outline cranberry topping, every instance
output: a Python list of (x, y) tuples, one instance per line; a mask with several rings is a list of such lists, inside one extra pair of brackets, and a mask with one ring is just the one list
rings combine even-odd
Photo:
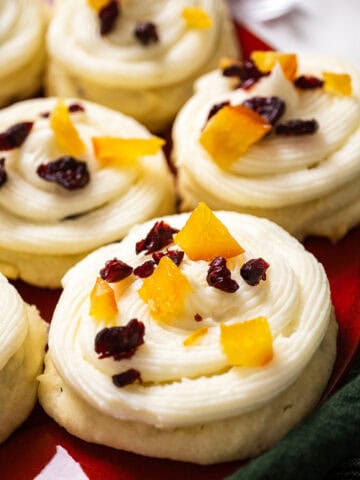
[(324, 82), (323, 80), (317, 77), (308, 75), (302, 75), (297, 78), (294, 82), (295, 86), (300, 89), (304, 90), (308, 90), (320, 88), (323, 86)]
[(194, 320), (197, 322), (199, 322), (203, 320), (203, 317), (198, 313), (197, 312), (194, 316)]
[(280, 118), (284, 114), (285, 110), (285, 102), (278, 97), (274, 96), (268, 97), (254, 96), (244, 101), (242, 105), (254, 111), (259, 114), (267, 120), (270, 124), (274, 125)]
[(219, 111), (224, 107), (230, 105), (230, 102), (228, 101), (224, 101), (217, 104), (214, 104), (210, 110), (208, 114), (207, 121), (211, 118)]
[(297, 136), (313, 134), (318, 130), (319, 126), (318, 122), (314, 119), (308, 120), (294, 119), (296, 120), (290, 120), (286, 122), (278, 124), (276, 127), (276, 134), (278, 135), (293, 136), (291, 135)]
[(242, 62), (235, 63), (224, 68), (222, 72), (223, 76), (228, 77), (238, 77), (240, 80), (238, 87), (246, 89), (250, 87), (254, 84), (261, 78), (265, 76), (269, 75), (270, 72), (263, 73), (259, 70), (254, 62), (250, 60), (246, 60)]
[(253, 259), (248, 261), (242, 266), (240, 270), (240, 274), (247, 284), (254, 286), (259, 284), (260, 280), (266, 280), (266, 271), (270, 265), (265, 260), (261, 258)]
[(115, 386), (120, 387), (120, 388), (133, 383), (137, 381), (141, 382), (141, 376), (139, 371), (135, 369), (129, 369), (119, 374), (115, 375), (112, 376), (112, 380)]
[(136, 319), (131, 319), (127, 325), (102, 329), (95, 337), (95, 350), (99, 355), (99, 359), (107, 358), (112, 356), (116, 360), (120, 360), (129, 358), (134, 355), (138, 347), (144, 343), (144, 338), (145, 328), (144, 324)]
[(85, 112), (85, 108), (80, 104), (78, 103), (74, 103), (70, 105), (69, 105), (68, 109), (70, 113)]
[(100, 34), (103, 36), (111, 32), (115, 24), (117, 18), (120, 13), (120, 9), (119, 4), (117, 0), (112, 0), (98, 12), (98, 16), (100, 21)]
[(217, 257), (209, 264), (209, 268), (207, 276), (207, 282), (209, 285), (228, 293), (233, 293), (240, 287), (235, 280), (231, 279), (231, 274), (230, 270), (226, 267), (226, 259), (223, 257)]
[(157, 252), (153, 253), (152, 258), (157, 265), (160, 261), (162, 257), (166, 256), (169, 258), (178, 266), (180, 265), (184, 257), (184, 252), (180, 250), (172, 250), (168, 249), (170, 250), (166, 250), (166, 252)]
[(42, 178), (47, 181), (56, 183), (64, 188), (68, 190), (73, 190), (83, 188), (89, 183), (90, 177), (86, 162), (80, 161), (70, 156), (63, 156), (56, 160), (48, 163), (39, 165), (37, 169), (37, 174)]
[(146, 238), (136, 243), (136, 253), (138, 254), (143, 251), (148, 254), (155, 252), (172, 243), (173, 239), (173, 234), (177, 233), (179, 230), (173, 228), (167, 224), (162, 220), (156, 222), (147, 235)]
[(118, 281), (122, 280), (131, 275), (133, 268), (122, 261), (115, 258), (106, 262), (104, 267), (101, 269), (99, 273), (102, 279), (110, 283), (118, 282)]
[(141, 265), (135, 268), (133, 273), (137, 276), (141, 278), (145, 278), (150, 276), (154, 272), (155, 264), (153, 260), (150, 260), (145, 262)]
[(5, 168), (5, 158), (0, 158), (0, 188), (7, 180), (7, 174)]
[(9, 128), (5, 131), (0, 134), (0, 150), (9, 150), (20, 147), (22, 145), (29, 134), (33, 126), (33, 122), (23, 122), (14, 125)]
[(159, 40), (159, 38), (156, 26), (154, 23), (143, 21), (145, 22), (140, 22), (136, 24), (134, 31), (134, 35), (136, 38), (142, 45), (147, 46), (152, 43), (157, 43)]

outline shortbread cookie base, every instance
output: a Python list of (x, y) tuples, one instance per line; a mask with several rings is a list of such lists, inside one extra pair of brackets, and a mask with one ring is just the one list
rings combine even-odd
[(0, 248), (0, 272), (7, 277), (14, 280), (19, 279), (23, 280), (28, 283), (39, 287), (48, 288), (60, 288), (62, 278), (66, 272), (85, 256), (90, 252), (86, 252), (81, 255), (58, 255), (60, 256), (34, 254), (19, 252), (14, 252)]
[(69, 388), (57, 372), (51, 358), (51, 352), (46, 355), (46, 372), (40, 376), (39, 399), (46, 412), (71, 433), (87, 441), (105, 445), (144, 455), (203, 464), (209, 464), (253, 457), (268, 449), (306, 416), (318, 402), (330, 376), (336, 355), (336, 344), (337, 326), (334, 316), (330, 322), (326, 335), (312, 359), (299, 378), (294, 383), (265, 406), (254, 411), (236, 417), (210, 423), (172, 429), (159, 429), (153, 426), (136, 422), (118, 420), (96, 410)]
[(41, 372), (43, 364), (43, 359), (47, 335), (47, 327), (44, 321), (40, 317), (35, 307), (26, 306), (26, 310), (29, 321), (28, 333), (24, 342), (20, 348), (10, 359), (5, 366), (0, 372), (0, 442), (2, 442), (25, 420), (31, 411), (36, 401), (38, 384), (37, 377)]

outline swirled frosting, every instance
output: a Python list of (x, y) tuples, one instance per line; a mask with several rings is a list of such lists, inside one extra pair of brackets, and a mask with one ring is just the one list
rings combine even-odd
[[(48, 88), (51, 94), (83, 97), (112, 107), (131, 115), (152, 128), (163, 128), (175, 114), (191, 94), (193, 81), (202, 74), (214, 68), (222, 55), (237, 55), (236, 42), (232, 32), (225, 4), (222, 0), (182, 0), (175, 2), (159, 0), (148, 2), (131, 0), (121, 3), (121, 12), (112, 31), (104, 36), (100, 36), (98, 12), (90, 7), (86, 0), (80, 0), (76, 2), (68, 1), (63, 2), (58, 6), (48, 33), (48, 47), (51, 59), (48, 82)], [(185, 7), (199, 7), (211, 18), (212, 26), (206, 29), (188, 28), (181, 13)], [(159, 41), (145, 46), (134, 37), (135, 26), (142, 21), (150, 22), (156, 26)]]
[(42, 4), (39, 0), (30, 1), (26, 0), (5, 0), (0, 3), (0, 62), (2, 67), (0, 74), (1, 83), (0, 102), (3, 104), (11, 100), (12, 95), (20, 97), (30, 94), (40, 86), (40, 72), (44, 59), (44, 50), (45, 16)]
[[(174, 157), (179, 169), (179, 186), (183, 199), (183, 208), (190, 208), (203, 199), (213, 208), (233, 209), (261, 215), (276, 221), (292, 232), (298, 234), (311, 231), (315, 224), (334, 212), (336, 208), (352, 207), (352, 211), (346, 212), (343, 222), (347, 222), (347, 228), (360, 219), (360, 210), (354, 190), (360, 174), (360, 99), (360, 73), (351, 66), (333, 58), (299, 55), (298, 60), (299, 64), (298, 75), (314, 75), (320, 77), (323, 71), (350, 73), (352, 80), (353, 96), (345, 96), (328, 93), (322, 88), (311, 90), (299, 90), (284, 75), (280, 66), (275, 66), (270, 75), (262, 78), (250, 89), (233, 89), (233, 83), (216, 71), (199, 80), (196, 93), (179, 114), (174, 129), (175, 150)], [(317, 119), (319, 130), (314, 135), (292, 136), (270, 135), (255, 144), (226, 170), (220, 169), (198, 141), (210, 109), (215, 104), (225, 101), (237, 106), (253, 96), (277, 96), (285, 102), (286, 109), (281, 122), (293, 119)]]
[(171, 177), (162, 153), (140, 158), (135, 166), (118, 168), (101, 168), (96, 160), (91, 141), (93, 136), (111, 136), (127, 138), (150, 138), (148, 131), (132, 119), (91, 103), (82, 102), (85, 111), (71, 114), (75, 127), (86, 147), (81, 159), (86, 162), (90, 175), (90, 182), (84, 188), (73, 191), (69, 191), (54, 183), (47, 182), (36, 174), (39, 164), (46, 164), (66, 154), (58, 148), (49, 119), (40, 115), (53, 110), (57, 99), (39, 99), (20, 103), (2, 111), (0, 117), (0, 130), (4, 131), (16, 123), (27, 121), (34, 122), (31, 132), (21, 146), (1, 153), (4, 158), (8, 180), (0, 189), (0, 246), (5, 249), (27, 253), (54, 255), (54, 256), (84, 253), (100, 245), (122, 238), (133, 224), (162, 212), (171, 212), (173, 201)]
[[(240, 284), (236, 293), (227, 293), (209, 286), (206, 281), (208, 263), (202, 260), (192, 261), (186, 255), (179, 268), (191, 284), (192, 292), (187, 294), (183, 310), (170, 322), (155, 321), (147, 305), (137, 293), (144, 280), (134, 277), (118, 299), (118, 325), (124, 325), (134, 317), (145, 324), (145, 342), (130, 359), (118, 361), (111, 358), (98, 359), (94, 349), (94, 337), (106, 325), (89, 316), (89, 294), (101, 269), (106, 261), (115, 257), (133, 266), (143, 263), (148, 258), (143, 253), (135, 255), (135, 243), (144, 237), (154, 223), (150, 222), (134, 228), (121, 244), (113, 244), (96, 251), (67, 273), (64, 279), (64, 292), (56, 309), (50, 330), (49, 351), (57, 370), (65, 383), (78, 395), (98, 410), (115, 418), (139, 421), (162, 428), (192, 425), (231, 417), (254, 410), (268, 402), (296, 380), (306, 366), (321, 342), (328, 327), (331, 306), (328, 283), (322, 267), (297, 241), (276, 225), (266, 220), (230, 212), (217, 212), (218, 217), (244, 249), (245, 253), (226, 262), (233, 278)], [(273, 338), (274, 357), (270, 363), (258, 368), (231, 367), (220, 345), (220, 323), (230, 324), (248, 320), (258, 316), (267, 317)], [(266, 280), (254, 287), (246, 284), (239, 274), (240, 267), (247, 260), (260, 256), (270, 263)], [(140, 371), (143, 383), (119, 388), (112, 383), (111, 377), (130, 368)], [(196, 345), (185, 347), (182, 341), (201, 326), (208, 326), (208, 333)], [(189, 215), (183, 214), (163, 218), (173, 228), (182, 228)], [(203, 319), (200, 324), (193, 319), (197, 312)]]

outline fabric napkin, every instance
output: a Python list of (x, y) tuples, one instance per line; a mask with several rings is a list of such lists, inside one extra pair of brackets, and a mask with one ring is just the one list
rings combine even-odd
[(351, 372), (348, 377), (347, 382), (340, 390), (331, 397), (305, 421), (292, 431), (272, 449), (251, 462), (231, 476), (227, 480), (349, 480), (360, 478), (360, 458), (352, 458), (360, 453), (360, 354), (358, 354)]

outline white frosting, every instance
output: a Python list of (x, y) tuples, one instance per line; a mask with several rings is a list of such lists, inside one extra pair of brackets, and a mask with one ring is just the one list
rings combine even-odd
[[(10, 100), (11, 96), (17, 95), (21, 96), (26, 93), (39, 87), (39, 72), (43, 63), (44, 54), (45, 15), (41, 0), (3, 0), (0, 4), (0, 60), (1, 68), (0, 77), (1, 83), (0, 104)], [(24, 66), (29, 70), (24, 74)]]
[[(171, 212), (173, 200), (171, 178), (162, 152), (152, 156), (141, 158), (135, 167), (113, 168), (100, 168), (93, 152), (91, 138), (95, 136), (120, 136), (124, 138), (150, 138), (148, 131), (132, 119), (91, 103), (81, 102), (86, 111), (71, 114), (72, 119), (87, 149), (80, 159), (86, 161), (91, 176), (87, 187), (73, 191), (69, 191), (54, 183), (47, 182), (37, 175), (36, 170), (40, 164), (55, 160), (67, 153), (58, 149), (48, 118), (41, 118), (39, 113), (51, 111), (57, 99), (39, 99), (20, 103), (2, 111), (0, 115), (0, 132), (21, 121), (35, 121), (32, 130), (21, 147), (0, 154), (4, 157), (8, 180), (0, 189), (0, 221), (2, 226), (0, 234), (0, 247), (32, 253), (69, 254), (85, 252), (97, 246), (122, 238), (132, 225), (162, 212)], [(76, 218), (65, 220), (72, 215), (81, 215)], [(67, 100), (69, 105), (77, 100)]]
[[(339, 205), (338, 196), (344, 198), (347, 206), (356, 204), (359, 212), (360, 205), (352, 192), (351, 182), (356, 182), (360, 174), (360, 74), (354, 67), (333, 58), (300, 55), (299, 59), (299, 74), (308, 74), (320, 76), (323, 71), (348, 73), (352, 76), (353, 96), (336, 95), (325, 92), (322, 88), (310, 91), (298, 90), (285, 78), (280, 67), (276, 66), (270, 76), (263, 78), (249, 90), (232, 89), (230, 80), (222, 76), (218, 70), (198, 80), (196, 93), (179, 114), (174, 126), (174, 158), (179, 170), (179, 187), (183, 200), (183, 208), (192, 208), (201, 200), (206, 201), (211, 207), (242, 211), (268, 217), (297, 234), (312, 232), (326, 234), (337, 237), (339, 233), (329, 217), (329, 225), (316, 232), (313, 227)], [(219, 168), (199, 142), (200, 134), (210, 109), (214, 104), (227, 100), (233, 105), (241, 104), (246, 98), (257, 96), (278, 96), (286, 102), (286, 110), (280, 122), (292, 119), (317, 119), (320, 128), (314, 135), (292, 136), (268, 136), (255, 144), (226, 171)], [(341, 233), (359, 220), (359, 213), (344, 210)]]
[[(154, 221), (133, 229), (121, 244), (113, 244), (96, 251), (67, 273), (64, 279), (64, 291), (55, 312), (50, 331), (49, 346), (52, 359), (61, 377), (76, 393), (97, 409), (116, 418), (139, 421), (160, 427), (177, 427), (227, 418), (258, 408), (280, 393), (299, 376), (320, 344), (328, 327), (331, 306), (328, 283), (322, 267), (298, 242), (273, 223), (250, 216), (218, 211), (219, 217), (246, 251), (244, 255), (227, 262), (233, 277), (239, 284), (238, 292), (229, 294), (208, 286), (206, 279), (208, 264), (203, 261), (194, 262), (185, 256), (180, 268), (193, 286), (193, 292), (187, 294), (183, 312), (169, 324), (155, 321), (150, 315), (148, 306), (139, 298), (138, 291), (143, 281), (136, 277), (118, 301), (119, 310), (118, 325), (124, 325), (134, 317), (145, 323), (145, 344), (139, 347), (132, 359), (116, 361), (111, 358), (99, 360), (94, 350), (94, 337), (106, 324), (95, 322), (89, 315), (89, 295), (99, 271), (107, 260), (116, 257), (133, 266), (141, 264), (147, 257), (143, 254), (135, 256), (135, 243), (146, 235)], [(248, 320), (259, 316), (267, 316), (274, 339), (274, 359), (263, 368), (230, 367), (219, 342), (219, 322), (230, 323)], [(243, 262), (260, 256), (270, 263), (267, 280), (254, 287), (248, 286), (240, 276), (240, 267)], [(118, 388), (113, 385), (111, 376), (123, 372), (129, 368), (139, 369), (144, 383)], [(195, 345), (185, 348), (182, 341), (192, 332), (205, 325), (209, 327), (208, 334)], [(185, 214), (164, 218), (172, 227), (181, 228), (189, 215)], [(193, 318), (196, 312), (203, 316), (203, 322), (196, 322)]]
[(4, 276), (0, 274), (0, 293), (1, 303), (0, 326), (0, 370), (4, 368), (7, 363), (14, 354), (20, 348), (24, 341), (27, 334), (28, 326), (26, 313), (24, 303), (14, 287), (12, 287)]
[[(237, 56), (238, 50), (224, 0), (189, 0), (171, 1), (157, 0), (149, 2), (138, 0), (129, 0), (121, 3), (121, 12), (111, 33), (101, 37), (99, 31), (99, 19), (96, 11), (90, 8), (86, 0), (64, 0), (57, 8), (48, 33), (48, 46), (50, 57), (47, 86), (48, 92), (53, 95), (76, 96), (95, 101), (133, 116), (153, 130), (160, 130), (165, 128), (192, 93), (193, 82), (201, 75), (215, 68), (222, 56)], [(212, 26), (207, 29), (188, 29), (181, 14), (183, 7), (196, 6), (204, 9), (211, 18)], [(156, 26), (160, 41), (144, 47), (133, 35), (136, 24), (141, 21), (152, 21)]]

